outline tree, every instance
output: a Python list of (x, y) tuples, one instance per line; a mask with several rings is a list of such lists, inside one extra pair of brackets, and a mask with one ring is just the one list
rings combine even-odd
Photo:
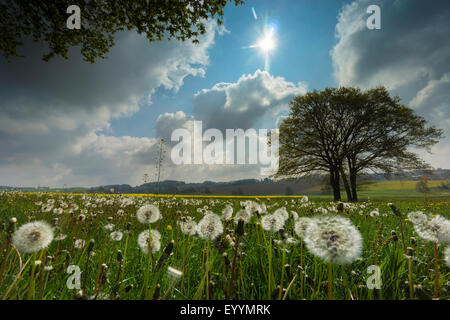
[[(0, 49), (8, 61), (12, 56), (20, 57), (16, 49), (23, 44), (22, 39), (28, 35), (36, 42), (44, 39), (51, 51), (42, 58), (47, 61), (58, 55), (67, 59), (68, 50), (70, 46), (81, 46), (81, 53), (86, 61), (93, 63), (98, 58), (104, 58), (114, 43), (114, 34), (120, 31), (129, 30), (135, 30), (140, 34), (144, 34), (149, 41), (160, 41), (165, 38), (185, 41), (191, 38), (194, 43), (199, 43), (198, 36), (206, 32), (205, 23), (206, 19), (216, 19), (220, 26), (223, 21), (223, 10), (230, 1), (237, 5), (243, 4), (243, 0), (121, 0), (79, 0), (75, 2), (71, 0), (0, 0)], [(67, 12), (68, 7), (75, 4), (80, 8), (81, 26), (80, 30), (67, 28), (67, 19), (71, 16)]]
[(426, 126), (426, 121), (412, 110), (400, 104), (400, 97), (391, 97), (385, 87), (378, 87), (364, 92), (357, 88), (342, 87), (310, 92), (303, 96), (296, 97), (290, 102), (291, 111), (290, 116), (284, 120), (280, 127), (280, 164), (277, 177), (295, 177), (322, 172), (328, 173), (335, 201), (340, 200), (340, 181), (342, 181), (349, 201), (357, 201), (357, 175), (370, 171), (387, 175), (408, 170), (430, 168), (410, 148), (423, 148), (427, 150), (442, 136), (442, 129)]
[(428, 193), (430, 190), (426, 181), (422, 180), (421, 180), (417, 182), (416, 186), (416, 190), (421, 193)]

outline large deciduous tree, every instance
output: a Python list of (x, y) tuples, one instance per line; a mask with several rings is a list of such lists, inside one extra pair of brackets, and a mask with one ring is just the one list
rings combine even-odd
[[(46, 61), (57, 55), (67, 58), (69, 46), (80, 46), (84, 59), (92, 63), (98, 58), (104, 58), (106, 54), (114, 44), (114, 33), (125, 30), (135, 30), (140, 34), (144, 34), (150, 42), (165, 39), (174, 39), (184, 41), (191, 38), (194, 43), (198, 43), (198, 36), (205, 33), (206, 29), (204, 24), (207, 19), (217, 19), (218, 25), (222, 24), (224, 9), (229, 2), (239, 5), (244, 2), (240, 0), (91, 0), (0, 0), (0, 50), (8, 60), (13, 56), (19, 56), (17, 49), (23, 44), (22, 39), (28, 35), (35, 41), (44, 41), (48, 44), (50, 51), (42, 58)], [(72, 5), (77, 5), (81, 10), (81, 29), (68, 29), (66, 22), (69, 16), (66, 9)]]
[(340, 87), (310, 92), (303, 96), (296, 97), (290, 102), (291, 113), (280, 126), (280, 165), (277, 177), (298, 177), (325, 172), (329, 175), (329, 181), (336, 201), (341, 199), (340, 190), (342, 181), (349, 201), (357, 201), (357, 178), (359, 174), (370, 171), (387, 174), (417, 169), (425, 169), (430, 167), (412, 150), (423, 148), (427, 150), (442, 136), (442, 130), (431, 126), (427, 127), (426, 121), (412, 110), (401, 104), (399, 97), (392, 97), (384, 87), (378, 87), (364, 92), (359, 89), (350, 87)]

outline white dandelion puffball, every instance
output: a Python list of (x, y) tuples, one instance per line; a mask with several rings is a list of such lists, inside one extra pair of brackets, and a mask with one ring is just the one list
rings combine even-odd
[(183, 234), (190, 236), (195, 235), (197, 232), (197, 226), (196, 222), (191, 219), (186, 221), (182, 221), (178, 224), (180, 224), (180, 228)]
[(77, 239), (74, 243), (74, 247), (78, 249), (80, 249), (84, 248), (85, 244), (85, 240), (81, 239)]
[(418, 235), (425, 240), (437, 243), (444, 243), (442, 244), (450, 243), (450, 221), (444, 218), (439, 215), (437, 215), (431, 219), (427, 219), (425, 223), (414, 223), (414, 228)]
[(154, 253), (160, 250), (161, 246), (160, 240), (161, 238), (161, 234), (156, 230), (151, 230), (151, 237), (149, 237), (149, 230), (145, 230), (139, 234), (137, 241), (139, 246), (144, 253), (148, 254), (149, 243), (151, 248), (152, 253)]
[(45, 248), (52, 242), (53, 238), (53, 230), (51, 226), (47, 223), (43, 221), (36, 221), (22, 225), (14, 234), (12, 240), (13, 245), (20, 251), (27, 253), (31, 253), (39, 251)]
[(300, 218), (296, 221), (294, 229), (295, 233), (301, 238), (303, 239), (305, 238), (307, 229), (310, 224), (315, 222), (314, 219), (314, 218), (303, 217), (301, 218)]
[(209, 213), (202, 218), (198, 224), (198, 228), (197, 231), (200, 237), (204, 239), (212, 241), (213, 240), (223, 233), (223, 226), (220, 218), (217, 214), (213, 213)]
[(281, 229), (282, 229), (284, 225), (284, 221), (282, 215), (280, 214), (272, 214), (270, 215), (266, 215), (262, 217), (261, 222), (263, 229), (272, 232), (277, 232)]
[(284, 223), (289, 217), (288, 211), (283, 207), (282, 207), (278, 209), (273, 212), (273, 215), (279, 215), (283, 220)]
[(410, 221), (415, 224), (423, 224), (427, 222), (428, 218), (422, 211), (416, 211), (414, 212), (409, 212), (407, 216)]
[(154, 205), (148, 204), (150, 205), (145, 205), (139, 208), (136, 215), (139, 222), (145, 224), (150, 224), (155, 222), (162, 218), (162, 217), (158, 208)]
[(306, 230), (306, 234), (304, 241), (310, 252), (330, 263), (343, 264), (348, 264), (360, 257), (362, 248), (362, 239), (360, 233), (355, 226), (351, 223), (349, 219), (338, 216), (326, 215), (314, 218), (314, 223), (310, 223)]
[(450, 246), (446, 248), (445, 251), (445, 261), (448, 267), (450, 267)]
[(113, 241), (121, 241), (123, 237), (123, 233), (120, 231), (113, 231), (115, 232), (111, 232), (110, 236)]
[(228, 220), (232, 218), (233, 210), (233, 208), (229, 205), (228, 205), (223, 209), (222, 214), (222, 219), (224, 220)]
[(251, 215), (248, 210), (244, 209), (242, 209), (237, 212), (234, 218), (234, 221), (236, 224), (240, 221), (238, 220), (243, 220), (246, 225), (250, 220), (251, 219)]

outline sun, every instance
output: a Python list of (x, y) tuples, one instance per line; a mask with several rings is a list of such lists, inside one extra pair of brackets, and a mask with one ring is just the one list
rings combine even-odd
[(264, 52), (268, 52), (274, 49), (275, 47), (275, 43), (273, 35), (273, 29), (270, 29), (269, 31), (265, 33), (265, 34), (257, 43), (257, 47), (258, 47)]

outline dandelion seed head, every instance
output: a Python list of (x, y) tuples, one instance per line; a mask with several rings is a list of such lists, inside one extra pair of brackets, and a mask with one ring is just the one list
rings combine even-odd
[(123, 237), (123, 233), (120, 231), (115, 231), (111, 232), (110, 236), (113, 241), (121, 241)]
[(211, 241), (216, 239), (217, 237), (223, 233), (223, 226), (220, 218), (217, 214), (213, 213), (209, 213), (202, 218), (198, 224), (198, 229), (197, 231), (200, 237), (207, 240)]
[(152, 253), (154, 253), (160, 250), (161, 246), (161, 241), (160, 243), (161, 235), (157, 230), (156, 230), (151, 229), (151, 237), (149, 237), (149, 230), (146, 230), (140, 233), (137, 240), (138, 244), (142, 251), (146, 254), (148, 254), (149, 244), (151, 249)]
[(422, 224), (426, 223), (428, 219), (426, 215), (421, 211), (414, 211), (416, 212), (411, 212), (407, 214), (408, 218), (412, 223), (417, 224)]
[(222, 214), (222, 219), (226, 221), (232, 218), (233, 210), (233, 208), (229, 205), (228, 205), (223, 209)]
[(426, 220), (424, 223), (414, 223), (414, 228), (418, 235), (425, 240), (437, 243), (441, 243), (445, 244), (450, 243), (450, 221), (444, 218), (439, 215), (437, 215), (431, 219)]
[(306, 230), (306, 234), (304, 240), (306, 245), (310, 252), (330, 263), (343, 264), (347, 264), (353, 262), (361, 255), (362, 245), (362, 239), (360, 233), (348, 219), (338, 216), (333, 216), (325, 215), (315, 218), (314, 223), (309, 224)]
[(282, 215), (280, 214), (270, 214), (262, 217), (261, 222), (263, 229), (272, 232), (277, 232), (281, 229), (282, 229), (284, 225), (284, 221)]
[(77, 239), (76, 241), (75, 239), (74, 246), (75, 248), (80, 249), (84, 248), (85, 244), (85, 241), (82, 239)]
[(191, 219), (189, 219), (185, 221), (180, 221), (179, 223), (182, 233), (189, 236), (195, 235), (197, 232), (197, 226), (196, 222)]
[(278, 215), (282, 218), (283, 222), (283, 223), (289, 218), (289, 214), (285, 207), (282, 207), (278, 209), (273, 212), (273, 215)]
[(53, 238), (53, 230), (51, 226), (47, 223), (43, 221), (37, 221), (23, 224), (14, 234), (12, 240), (13, 245), (20, 251), (27, 253), (37, 252), (45, 248), (52, 242)]
[(139, 208), (136, 215), (139, 222), (145, 224), (149, 224), (153, 223), (157, 221), (162, 217), (159, 210), (155, 205), (149, 204), (143, 206)]
[(313, 218), (303, 217), (301, 218), (299, 218), (295, 224), (294, 230), (297, 235), (301, 238), (304, 239), (306, 235), (306, 231), (309, 225), (309, 224), (314, 223), (314, 219)]
[(248, 210), (242, 209), (235, 214), (234, 221), (236, 224), (240, 221), (238, 220), (243, 220), (246, 225), (250, 220), (251, 218), (251, 214)]
[(448, 267), (450, 267), (450, 246), (446, 248), (445, 251), (445, 261)]

